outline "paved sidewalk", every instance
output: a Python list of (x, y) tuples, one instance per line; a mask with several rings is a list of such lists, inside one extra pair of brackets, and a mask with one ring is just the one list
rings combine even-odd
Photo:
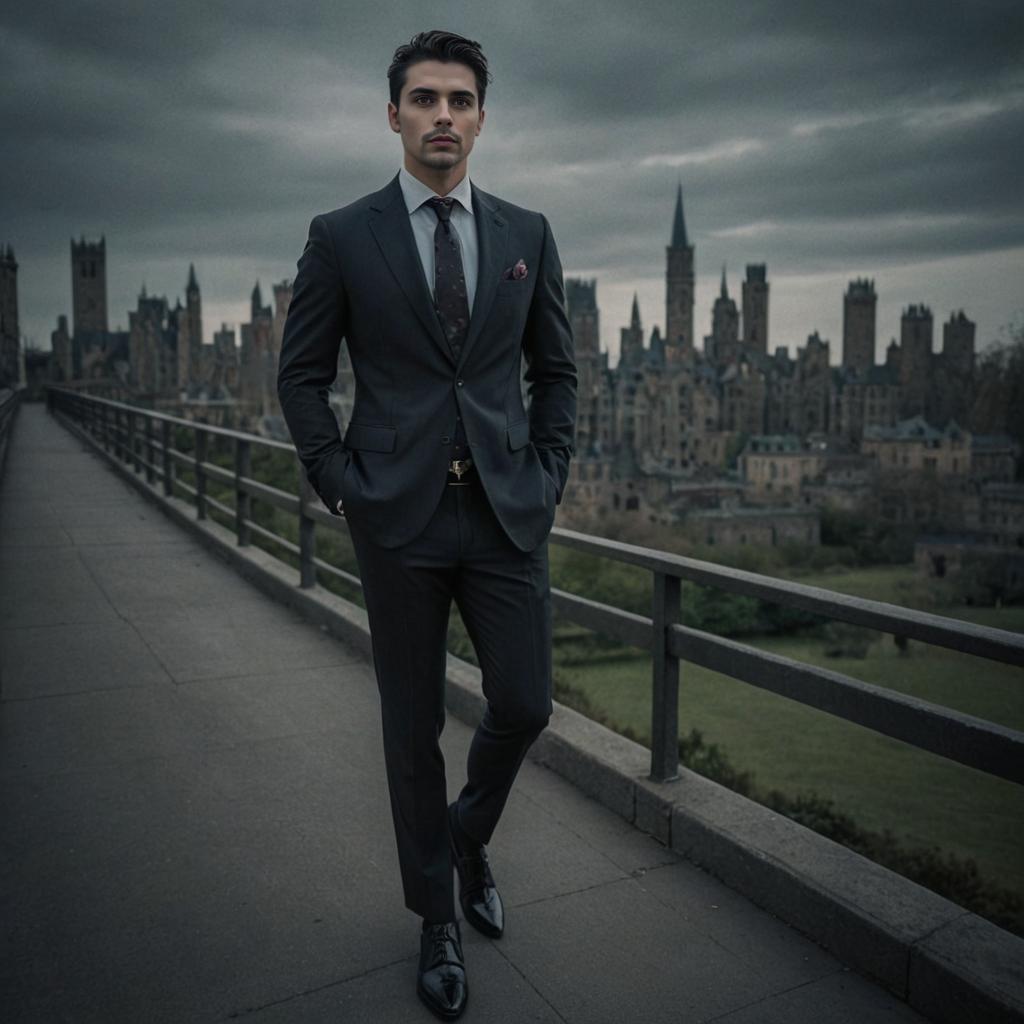
[[(372, 667), (357, 653), (267, 598), (190, 540), (37, 405), (24, 405), (19, 413), (0, 497), (0, 1019), (8, 1023), (60, 1021), (143, 1024), (241, 1020), (251, 1024), (434, 1021), (414, 995), (419, 922), (403, 907), (381, 747), (378, 702)], [(507, 935), (491, 942), (463, 923), (470, 997), (463, 1020), (755, 1024), (894, 1024), (925, 1019), (777, 920), (539, 766), (526, 761), (488, 852), (507, 907)], [(450, 716), (442, 738), (452, 797), (460, 787), (472, 729)]]

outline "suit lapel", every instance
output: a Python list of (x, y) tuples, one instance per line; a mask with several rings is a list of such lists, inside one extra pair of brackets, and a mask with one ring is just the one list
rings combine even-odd
[[(455, 361), (434, 307), (432, 295), (420, 260), (397, 173), (370, 205), (369, 225), (383, 257), (420, 321), (448, 361)], [(473, 185), (472, 195), (479, 256), (476, 288), (467, 336), (456, 364), (461, 367), (480, 333), (494, 300), (507, 245), (508, 223), (498, 212), (500, 204), (496, 198)]]
[(465, 362), (473, 344), (479, 336), (494, 300), (507, 246), (508, 222), (497, 213), (501, 206), (497, 199), (474, 185), (471, 190), (478, 244), (478, 269), (475, 294), (469, 327), (458, 364), (460, 368)]
[(397, 173), (390, 183), (378, 194), (378, 198), (371, 206), (369, 225), (384, 258), (419, 319), (449, 361), (453, 358), (436, 312), (417, 249), (408, 213), (402, 194)]

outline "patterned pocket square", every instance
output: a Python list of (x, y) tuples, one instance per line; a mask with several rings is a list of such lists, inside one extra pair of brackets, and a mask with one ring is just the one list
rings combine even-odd
[(526, 278), (528, 273), (528, 269), (523, 259), (519, 259), (517, 263), (503, 271), (501, 276), (503, 280), (511, 279), (514, 280), (520, 280)]

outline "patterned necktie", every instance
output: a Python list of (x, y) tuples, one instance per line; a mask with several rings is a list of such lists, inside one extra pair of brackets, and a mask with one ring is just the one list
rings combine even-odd
[(454, 197), (434, 197), (427, 201), (439, 219), (434, 234), (435, 279), (435, 306), (453, 354), (457, 360), (468, 329), (470, 316), (466, 286), (459, 243), (451, 227), (450, 219)]

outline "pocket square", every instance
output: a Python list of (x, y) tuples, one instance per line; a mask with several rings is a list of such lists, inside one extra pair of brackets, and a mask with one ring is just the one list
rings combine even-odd
[(504, 280), (510, 279), (515, 280), (520, 280), (527, 277), (528, 269), (523, 259), (519, 259), (517, 263), (503, 271), (502, 278)]

